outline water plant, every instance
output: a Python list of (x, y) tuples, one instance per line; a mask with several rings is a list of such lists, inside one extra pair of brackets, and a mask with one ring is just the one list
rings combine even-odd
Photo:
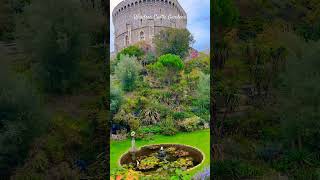
[(148, 157), (144, 159), (143, 158), (139, 164), (138, 162), (137, 168), (140, 170), (149, 170), (154, 168), (159, 165), (160, 160), (156, 157), (155, 156), (152, 156)]

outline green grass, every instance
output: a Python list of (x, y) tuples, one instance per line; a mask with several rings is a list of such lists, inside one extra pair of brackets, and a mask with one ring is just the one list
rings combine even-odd
[[(180, 133), (174, 136), (155, 135), (152, 140), (136, 140), (136, 145), (138, 148), (145, 145), (165, 143), (182, 144), (192, 146), (200, 150), (204, 155), (204, 162), (199, 166), (192, 170), (188, 172), (192, 175), (200, 171), (205, 167), (210, 165), (210, 130), (200, 130), (202, 131), (197, 131), (189, 133)], [(119, 164), (119, 159), (122, 154), (126, 153), (129, 149), (131, 145), (131, 140), (130, 139), (123, 141), (110, 141), (110, 168), (111, 172), (116, 169), (120, 167)]]

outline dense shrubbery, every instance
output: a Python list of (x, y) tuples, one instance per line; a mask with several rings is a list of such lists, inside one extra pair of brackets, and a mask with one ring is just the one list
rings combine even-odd
[(94, 148), (98, 148), (98, 146), (92, 144), (90, 135), (92, 130), (88, 120), (80, 120), (76, 121), (70, 117), (66, 116), (60, 116), (55, 118), (51, 122), (53, 134), (47, 134), (41, 138), (37, 139), (33, 145), (32, 151), (30, 151), (29, 155), (23, 166), (19, 167), (14, 177), (14, 178), (19, 179), (31, 178), (32, 179), (58, 179), (62, 178), (73, 179), (80, 179), (80, 172), (85, 169), (89, 171), (89, 169), (85, 163), (95, 159), (96, 154)]
[(149, 133), (160, 134), (162, 131), (161, 127), (159, 125), (155, 125), (153, 126), (145, 126), (140, 128), (139, 131), (139, 132), (144, 133)]
[(162, 131), (162, 134), (167, 135), (175, 135), (177, 132), (176, 123), (175, 125), (174, 119), (170, 116), (167, 117), (163, 120), (160, 122), (160, 126)]
[(0, 176), (4, 176), (12, 170), (10, 169), (23, 162), (27, 156), (28, 150), (36, 137), (40, 136), (46, 129), (49, 121), (45, 115), (41, 100), (38, 94), (38, 92), (23, 79), (21, 77), (17, 77), (13, 74), (8, 72), (9, 67), (2, 64), (0, 72), (0, 148)]
[(234, 179), (253, 178), (262, 175), (262, 170), (252, 165), (247, 164), (246, 162), (242, 162), (238, 160), (226, 160), (224, 161), (216, 161), (211, 163), (211, 166), (213, 166), (213, 172), (212, 172), (216, 180), (217, 179), (222, 179), (220, 180), (227, 179)]
[(148, 53), (147, 53), (143, 63), (146, 65), (151, 64), (155, 62), (156, 62), (157, 59), (156, 58), (154, 54), (150, 52)]
[(120, 51), (117, 55), (117, 60), (121, 61), (121, 55), (128, 55), (130, 57), (136, 57), (137, 59), (141, 59), (141, 58), (144, 54), (144, 53), (141, 48), (140, 48), (136, 46), (130, 46)]
[(210, 75), (205, 74), (201, 73), (199, 77), (198, 84), (196, 91), (196, 95), (195, 99), (193, 103), (193, 111), (200, 117), (208, 122), (209, 122), (209, 118), (210, 114), (209, 110), (210, 108)]
[[(111, 105), (114, 116), (112, 122), (128, 128), (137, 130), (139, 138), (145, 138), (154, 134), (158, 134), (173, 135), (177, 133), (180, 125), (180, 131), (193, 131), (205, 127), (209, 125), (204, 126), (203, 121), (208, 121), (209, 117), (209, 109), (208, 105), (209, 99), (209, 76), (201, 73), (207, 69), (209, 56), (202, 54), (201, 63), (195, 66), (189, 67), (189, 69), (194, 69), (190, 72), (184, 72), (184, 63), (178, 55), (168, 54), (156, 58), (149, 52), (145, 58), (151, 58), (152, 60), (147, 60), (141, 63), (148, 64), (145, 68), (141, 66), (134, 56), (130, 57), (117, 54), (121, 57), (115, 68), (115, 79), (112, 75), (113, 84), (111, 88)], [(126, 91), (131, 90), (130, 99), (121, 101), (120, 94), (116, 84), (119, 79), (121, 85), (127, 84)], [(148, 69), (151, 74), (141, 74), (141, 81), (137, 82), (140, 70), (144, 69)], [(157, 88), (150, 86), (150, 82), (159, 79), (161, 85)], [(124, 92), (121, 96), (126, 96), (129, 94)]]
[(201, 54), (197, 57), (186, 62), (185, 63), (185, 73), (189, 73), (193, 70), (198, 69), (202, 71), (202, 72), (206, 74), (210, 74), (210, 57), (207, 55), (203, 53), (199, 53)]
[(188, 112), (183, 112), (185, 111), (181, 112), (173, 112), (172, 115), (174, 119), (180, 120), (191, 117), (192, 115), (192, 113)]
[(194, 130), (198, 129), (199, 124), (200, 122), (200, 118), (197, 116), (192, 116), (194, 117), (187, 118), (179, 122), (178, 124), (182, 131), (188, 131), (186, 132), (196, 131)]

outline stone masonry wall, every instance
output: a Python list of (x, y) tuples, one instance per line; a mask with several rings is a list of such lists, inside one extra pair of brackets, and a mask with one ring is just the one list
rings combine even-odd
[(113, 18), (113, 22), (115, 29), (115, 51), (117, 52), (124, 48), (128, 46), (136, 43), (140, 41), (144, 41), (152, 46), (152, 40), (155, 34), (159, 33), (163, 29), (171, 27), (174, 28), (186, 28), (187, 22), (187, 16), (185, 12), (177, 0), (124, 0), (115, 7), (112, 14)]

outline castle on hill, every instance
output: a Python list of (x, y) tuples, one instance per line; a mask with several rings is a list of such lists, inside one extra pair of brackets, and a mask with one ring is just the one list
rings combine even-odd
[(153, 46), (153, 40), (154, 36), (162, 30), (168, 28), (186, 28), (187, 24), (187, 15), (186, 13), (177, 0), (124, 0), (115, 7), (112, 13), (114, 28), (115, 28), (114, 41), (115, 52), (119, 52), (124, 48), (130, 45), (136, 44), (140, 42), (144, 42), (149, 45)]

